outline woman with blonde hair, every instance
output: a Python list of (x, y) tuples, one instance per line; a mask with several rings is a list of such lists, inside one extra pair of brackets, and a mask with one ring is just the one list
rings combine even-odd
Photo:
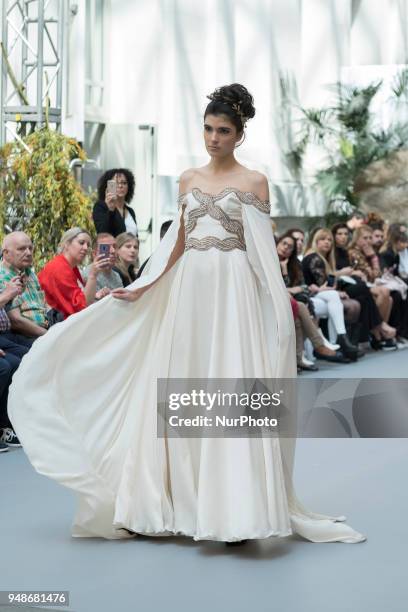
[(335, 261), (333, 247), (333, 239), (330, 230), (322, 228), (315, 232), (311, 244), (302, 261), (302, 268), (305, 282), (312, 293), (312, 299), (317, 317), (328, 317), (329, 334), (331, 343), (337, 341), (345, 355), (355, 359), (358, 355), (358, 347), (351, 342), (346, 333), (345, 318), (351, 323), (356, 323), (360, 313), (360, 304), (355, 300), (351, 300), (345, 292), (335, 290)]
[(139, 241), (131, 232), (123, 232), (116, 237), (116, 246), (117, 262), (113, 270), (117, 272), (120, 276), (124, 287), (126, 287), (136, 279), (136, 276), (138, 267)]
[(87, 281), (85, 282), (80, 272), (79, 268), (91, 248), (91, 236), (87, 231), (79, 227), (74, 227), (65, 232), (60, 241), (57, 255), (45, 265), (38, 275), (39, 282), (45, 294), (46, 300), (50, 307), (62, 313), (65, 318), (83, 309), (95, 300), (103, 297), (110, 292), (106, 288), (96, 291), (97, 276), (106, 266), (106, 261), (104, 255), (97, 255), (90, 267)]
[(352, 239), (348, 249), (349, 257), (354, 270), (360, 270), (363, 274), (363, 280), (369, 284), (373, 284), (370, 289), (375, 301), (382, 319), (381, 328), (381, 335), (386, 341), (386, 346), (380, 346), (380, 339), (376, 336), (372, 342), (373, 349), (386, 348), (396, 348), (396, 343), (392, 340), (396, 335), (396, 329), (388, 325), (393, 305), (393, 301), (389, 289), (384, 286), (378, 285), (374, 285), (376, 279), (381, 277), (381, 270), (379, 258), (375, 252), (371, 242), (373, 229), (365, 225), (358, 228), (354, 231)]

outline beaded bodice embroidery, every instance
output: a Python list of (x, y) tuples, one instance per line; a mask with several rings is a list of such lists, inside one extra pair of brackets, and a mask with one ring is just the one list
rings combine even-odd
[(196, 187), (190, 192), (179, 197), (179, 206), (185, 206), (185, 250), (194, 249), (203, 251), (214, 248), (224, 251), (229, 251), (235, 249), (246, 250), (242, 217), (242, 205), (252, 205), (262, 212), (269, 214), (270, 207), (269, 202), (262, 202), (252, 193), (244, 192), (228, 187), (218, 194), (214, 195), (206, 193)]

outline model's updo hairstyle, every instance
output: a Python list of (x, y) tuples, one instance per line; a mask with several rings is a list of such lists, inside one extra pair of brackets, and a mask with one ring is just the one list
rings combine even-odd
[(207, 96), (210, 100), (206, 108), (204, 115), (204, 120), (207, 115), (219, 115), (223, 114), (227, 116), (236, 128), (238, 133), (243, 131), (247, 121), (255, 116), (255, 110), (253, 97), (243, 85), (234, 82), (234, 84), (223, 86), (217, 89), (211, 94)]

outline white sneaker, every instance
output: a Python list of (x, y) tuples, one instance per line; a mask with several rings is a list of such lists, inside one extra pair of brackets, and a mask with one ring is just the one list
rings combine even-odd
[(8, 444), (6, 444), (2, 442), (0, 442), (0, 453), (3, 452), (7, 452), (9, 449), (7, 445)]

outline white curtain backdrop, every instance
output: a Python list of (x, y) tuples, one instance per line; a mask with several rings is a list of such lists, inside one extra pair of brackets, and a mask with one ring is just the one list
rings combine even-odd
[(107, 122), (117, 124), (152, 124), (157, 126), (157, 172), (159, 176), (177, 177), (183, 169), (203, 163), (207, 160), (202, 141), (202, 117), (207, 95), (217, 86), (236, 81), (245, 84), (254, 96), (258, 115), (249, 123), (246, 141), (239, 151), (241, 161), (264, 172), (283, 194), (278, 214), (291, 215), (316, 213), (324, 202), (310, 201), (317, 196), (310, 192), (297, 197), (296, 189), (283, 161), (279, 144), (286, 140), (279, 123), (279, 115), (282, 105), (279, 83), (279, 73), (292, 74), (301, 105), (318, 106), (328, 101), (329, 92), (325, 86), (338, 80), (346, 67), (406, 64), (408, 52), (408, 0), (200, 0), (110, 0), (105, 4), (106, 16), (105, 32), (106, 50), (105, 82)]

